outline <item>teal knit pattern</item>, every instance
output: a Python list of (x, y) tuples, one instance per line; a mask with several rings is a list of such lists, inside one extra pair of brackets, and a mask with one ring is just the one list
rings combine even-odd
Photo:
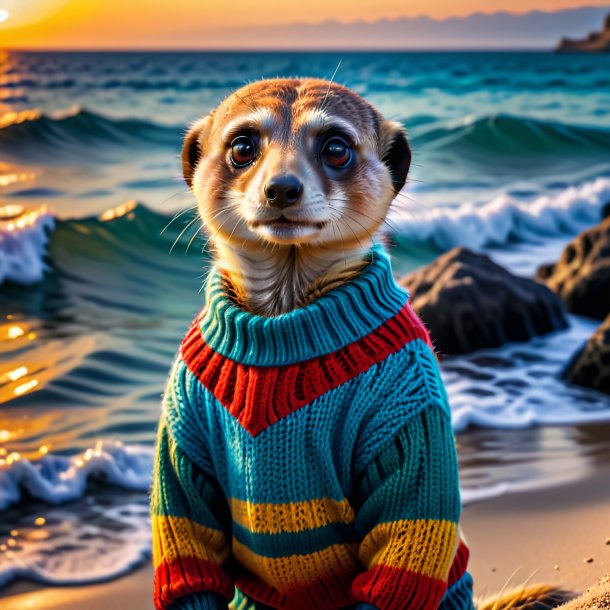
[(428, 334), (408, 303), (408, 294), (394, 282), (388, 255), (378, 246), (371, 251), (369, 264), (356, 278), (326, 294), (307, 307), (270, 319), (243, 311), (227, 295), (222, 274), (214, 269), (207, 281), (207, 306), (189, 329), (171, 373), (163, 403), (151, 500), (156, 609), (161, 610), (214, 610), (230, 606), (236, 610), (320, 610), (344, 608), (355, 610), (472, 610), (472, 580), (466, 570), (469, 550), (459, 537), (460, 502), (456, 454), (447, 399)]

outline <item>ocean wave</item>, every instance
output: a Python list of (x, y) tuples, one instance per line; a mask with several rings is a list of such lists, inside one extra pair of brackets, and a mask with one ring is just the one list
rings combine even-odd
[(245, 82), (235, 79), (219, 80), (213, 79), (209, 80), (197, 79), (192, 79), (188, 80), (182, 79), (172, 79), (162, 80), (149, 78), (141, 79), (121, 79), (117, 78), (115, 79), (110, 79), (100, 82), (98, 86), (104, 89), (130, 89), (138, 91), (158, 91), (189, 92), (205, 90), (213, 90), (217, 89), (226, 90), (236, 89), (242, 86)]
[[(115, 154), (118, 147), (126, 148), (127, 152), (146, 146), (179, 147), (181, 139), (181, 128), (161, 125), (152, 121), (136, 119), (120, 119), (108, 117), (77, 107), (64, 112), (52, 114), (46, 114), (39, 110), (26, 110), (19, 112), (12, 112), (0, 117), (0, 153), (10, 159), (30, 163), (34, 162), (52, 164), (59, 161), (88, 162), (102, 158), (107, 152), (103, 149), (112, 147)], [(108, 156), (107, 160), (112, 162), (112, 157)]]
[(125, 446), (117, 441), (99, 441), (95, 446), (78, 455), (69, 457), (49, 454), (33, 462), (17, 453), (11, 453), (0, 459), (0, 510), (6, 510), (10, 505), (20, 502), (25, 492), (31, 497), (49, 504), (59, 504), (78, 499), (83, 496), (90, 481), (120, 487), (127, 490), (144, 492), (149, 488), (153, 456), (153, 448), (144, 446)]
[[(391, 212), (391, 227), (400, 243), (430, 247), (435, 251), (446, 251), (458, 245), (480, 250), (514, 244), (538, 245), (562, 238), (569, 238), (600, 221), (602, 208), (610, 201), (610, 178), (599, 178), (575, 187), (569, 187), (554, 195), (541, 196), (532, 200), (523, 200), (504, 194), (484, 205), (466, 204), (456, 207), (421, 208), (406, 214), (398, 207)], [(129, 203), (96, 217), (55, 221), (46, 213), (32, 226), (3, 233), (0, 225), (0, 283), (5, 279), (26, 284), (41, 280), (45, 267), (45, 246), (49, 229), (54, 226), (49, 264), (52, 268), (59, 251), (68, 262), (83, 257), (94, 257), (102, 264), (108, 256), (123, 258), (124, 264), (129, 266), (150, 265), (151, 255), (157, 258), (157, 274), (173, 266), (173, 260), (168, 255), (175, 241), (174, 251), (189, 253), (190, 262), (200, 267), (201, 251), (191, 239), (199, 225), (193, 224), (191, 229), (182, 232), (193, 215), (185, 214), (176, 218), (165, 231), (171, 217), (155, 212), (141, 204)], [(185, 273), (193, 268), (182, 259), (181, 266)], [(142, 259), (142, 251), (149, 252), (147, 260)]]
[(0, 527), (3, 543), (0, 547), (0, 589), (12, 581), (22, 579), (53, 585), (73, 585), (100, 582), (119, 577), (151, 557), (151, 528), (147, 493), (123, 491), (118, 494), (110, 490), (98, 489), (80, 500), (59, 506), (42, 505), (33, 499), (1, 514), (6, 527)]
[(3, 543), (0, 547), (0, 589), (11, 581), (22, 578), (48, 584), (65, 585), (99, 582), (120, 576), (150, 557), (151, 535), (148, 495), (154, 448), (144, 446), (126, 446), (116, 441), (101, 441), (78, 455), (69, 456), (49, 454), (32, 461), (14, 452), (0, 458), (0, 509), (6, 528), (0, 527), (0, 535)]
[(558, 473), (554, 475), (549, 475), (542, 480), (537, 478), (532, 480), (524, 481), (502, 481), (489, 486), (483, 487), (461, 489), (461, 497), (462, 505), (465, 506), (478, 502), (498, 498), (508, 494), (524, 493), (561, 486), (578, 480), (582, 478), (582, 473), (572, 474)]
[[(31, 284), (41, 280), (45, 270), (44, 256), (49, 234), (55, 225), (55, 220), (45, 208), (25, 212), (21, 206), (5, 206), (0, 209), (0, 284), (7, 280), (24, 284)], [(14, 209), (15, 218), (6, 218), (10, 209)]]
[(79, 82), (73, 78), (44, 79), (26, 78), (17, 77), (2, 84), (5, 88), (16, 90), (53, 90), (78, 88), (80, 92), (92, 89), (104, 89), (108, 90), (121, 89), (136, 91), (164, 91), (189, 92), (207, 90), (227, 90), (236, 89), (244, 85), (244, 81), (232, 78), (211, 78), (207, 79), (197, 78), (153, 78), (158, 75), (149, 74), (142, 78), (119, 76), (104, 79), (100, 78), (95, 82)]
[(562, 377), (562, 372), (572, 354), (579, 350), (596, 329), (598, 322), (570, 315), (568, 329), (537, 338), (527, 343), (510, 343), (496, 349), (479, 351), (469, 355), (447, 358), (443, 361), (442, 373), (451, 404), (453, 428), (458, 433), (472, 427), (502, 430), (523, 430), (539, 426), (559, 426), (604, 423), (610, 422), (610, 397), (592, 390), (568, 383)]
[[(155, 277), (162, 278), (168, 274), (175, 280), (177, 274), (192, 272), (194, 277), (201, 273), (201, 248), (191, 238), (200, 225), (185, 226), (193, 219), (193, 214), (182, 214), (176, 218), (155, 212), (141, 204), (131, 201), (110, 209), (98, 216), (75, 219), (55, 219), (45, 210), (33, 224), (23, 223), (18, 219), (11, 221), (11, 231), (6, 230), (7, 225), (0, 220), (0, 286), (4, 280), (26, 285), (42, 280), (45, 272), (62, 271), (70, 267), (73, 275), (75, 265), (83, 274), (83, 281), (87, 281), (89, 270), (86, 266), (96, 262), (98, 273), (107, 264), (107, 272), (116, 278), (114, 266), (118, 260), (123, 270), (129, 269), (147, 273), (153, 282)], [(168, 256), (172, 252), (190, 254), (187, 258), (176, 259)], [(21, 219), (37, 212), (25, 211)], [(150, 272), (153, 259), (156, 263), (154, 274)], [(187, 261), (191, 261), (198, 267), (194, 269)]]
[(481, 117), (469, 116), (440, 127), (435, 127), (417, 134), (413, 139), (413, 148), (440, 149), (463, 153), (497, 155), (499, 163), (505, 156), (527, 155), (530, 163), (534, 157), (542, 155), (556, 157), (569, 153), (583, 155), (588, 157), (594, 154), (607, 155), (610, 148), (610, 129), (586, 127), (505, 114), (499, 114)]
[(568, 188), (555, 195), (544, 195), (530, 201), (522, 200), (503, 194), (484, 205), (465, 204), (454, 208), (445, 206), (413, 211), (406, 214), (398, 207), (391, 212), (392, 227), (401, 238), (410, 243), (419, 244), (430, 244), (444, 251), (457, 246), (466, 246), (474, 250), (522, 242), (539, 243), (551, 237), (572, 236), (600, 221), (602, 207), (610, 201), (610, 178), (600, 178), (577, 186)]

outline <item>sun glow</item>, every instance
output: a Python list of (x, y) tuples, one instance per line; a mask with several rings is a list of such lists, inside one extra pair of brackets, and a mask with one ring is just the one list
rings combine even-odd
[[(519, 14), (532, 10), (559, 10), (586, 4), (580, 0), (460, 0), (437, 0), (428, 4), (413, 0), (379, 0), (372, 2), (361, 0), (313, 0), (289, 3), (284, 0), (268, 0), (262, 4), (247, 0), (233, 0), (229, 9), (226, 2), (212, 0), (202, 3), (195, 0), (173, 0), (170, 11), (166, 10), (168, 3), (159, 0), (147, 3), (146, 10), (142, 11), (142, 3), (119, 0), (0, 0), (0, 10), (8, 21), (4, 24), (0, 23), (2, 34), (1, 47), (12, 49), (52, 48), (57, 49), (176, 48), (180, 47), (197, 48), (208, 44), (214, 47), (264, 45), (256, 31), (241, 44), (226, 40), (227, 34), (221, 28), (251, 28), (304, 23), (321, 23), (327, 20), (336, 20), (340, 22), (390, 20), (402, 17), (413, 17), (424, 13), (431, 18), (442, 19), (452, 16), (464, 16), (478, 11), (491, 12), (505, 10)], [(587, 0), (587, 6), (607, 6), (609, 0)], [(311, 44), (318, 47), (321, 41), (312, 40)]]
[(9, 19), (10, 15), (10, 13), (5, 9), (0, 9), (0, 23), (4, 23), (5, 22)]

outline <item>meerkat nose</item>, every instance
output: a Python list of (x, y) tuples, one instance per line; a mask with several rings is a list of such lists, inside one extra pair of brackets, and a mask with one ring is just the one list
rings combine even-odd
[(295, 176), (291, 174), (284, 174), (272, 178), (264, 187), (264, 193), (269, 205), (283, 209), (298, 202), (301, 197), (303, 190), (303, 186), (300, 180)]

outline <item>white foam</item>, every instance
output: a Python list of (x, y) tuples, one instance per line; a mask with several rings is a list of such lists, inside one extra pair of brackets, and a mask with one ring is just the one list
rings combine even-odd
[[(93, 447), (76, 456), (47, 455), (36, 461), (29, 461), (15, 452), (0, 459), (0, 509), (11, 528), (10, 538), (0, 539), (0, 588), (13, 580), (22, 578), (55, 585), (99, 582), (120, 576), (151, 556), (151, 530), (147, 493), (149, 488), (154, 454), (154, 447), (125, 446), (116, 441), (100, 441)], [(92, 481), (104, 484), (91, 487), (87, 485)], [(120, 487), (122, 491), (111, 490), (110, 485)], [(29, 501), (19, 505), (25, 494)]]
[(67, 585), (99, 582), (120, 576), (150, 557), (151, 553), (151, 529), (147, 498), (144, 494), (141, 499), (131, 499), (127, 502), (105, 498), (87, 498), (75, 506), (48, 509), (36, 514), (21, 514), (11, 525), (10, 547), (7, 543), (0, 550), (0, 588), (12, 581), (21, 578), (54, 585)]
[(149, 488), (154, 452), (154, 448), (142, 446), (125, 446), (117, 441), (100, 441), (92, 448), (76, 456), (68, 457), (50, 454), (36, 461), (31, 461), (13, 453), (0, 460), (0, 510), (6, 509), (9, 505), (19, 502), (25, 490), (32, 497), (50, 504), (59, 504), (83, 497), (89, 479), (136, 491), (145, 491)]
[(521, 481), (502, 481), (485, 487), (475, 488), (462, 488), (460, 493), (462, 505), (466, 506), (474, 503), (497, 498), (507, 494), (523, 493), (555, 487), (569, 483), (581, 479), (584, 473), (570, 474), (564, 475), (558, 475)]
[(0, 219), (0, 284), (7, 280), (22, 284), (31, 284), (42, 280), (46, 268), (44, 258), (49, 232), (55, 227), (55, 220), (44, 208), (23, 213), (14, 219), (6, 220)]
[(502, 246), (512, 242), (541, 243), (549, 238), (573, 235), (599, 222), (602, 207), (610, 201), (610, 179), (599, 178), (576, 187), (571, 187), (555, 195), (545, 195), (529, 201), (522, 200), (503, 194), (484, 205), (466, 204), (453, 208), (445, 206), (410, 211), (408, 215), (398, 207), (392, 210), (391, 219), (394, 230), (413, 243), (430, 243), (443, 250), (448, 250), (457, 246), (465, 246), (474, 250)]
[(562, 379), (561, 374), (572, 355), (578, 351), (593, 333), (598, 322), (570, 315), (568, 329), (534, 339), (527, 343), (511, 343), (493, 350), (484, 350), (463, 356), (446, 358), (443, 363), (442, 372), (451, 405), (454, 431), (459, 432), (470, 426), (511, 430), (542, 426), (572, 425), (610, 422), (610, 397), (569, 383)]

